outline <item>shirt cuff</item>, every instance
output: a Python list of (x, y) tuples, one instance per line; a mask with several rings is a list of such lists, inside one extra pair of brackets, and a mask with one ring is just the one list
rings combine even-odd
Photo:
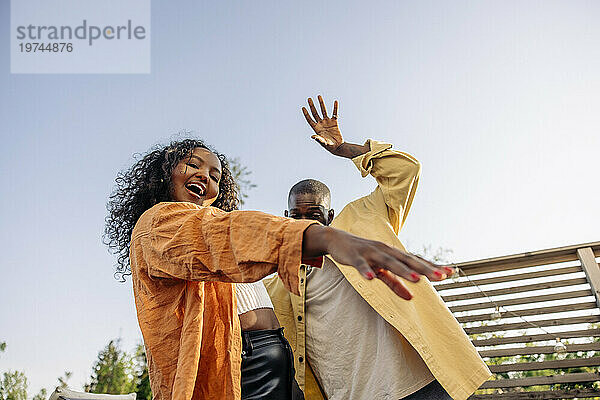
[(283, 232), (282, 244), (279, 250), (278, 274), (287, 290), (300, 297), (299, 278), (299, 269), (302, 262), (302, 248), (304, 231), (312, 224), (320, 224), (316, 221), (306, 220), (290, 220), (288, 225)]
[(392, 144), (382, 142), (370, 139), (369, 139), (364, 143), (369, 145), (370, 149), (368, 152), (351, 159), (361, 173), (362, 177), (367, 176), (370, 172), (373, 165), (372, 159), (377, 157), (378, 155), (391, 148), (392, 148)]
[(324, 258), (325, 257), (322, 256), (315, 258), (302, 258), (301, 263), (311, 267), (322, 269), (324, 262)]

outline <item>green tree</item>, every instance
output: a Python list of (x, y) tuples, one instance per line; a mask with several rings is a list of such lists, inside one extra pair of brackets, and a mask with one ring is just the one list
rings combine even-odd
[[(68, 388), (68, 384), (67, 381), (71, 378), (72, 374), (73, 373), (69, 371), (65, 371), (63, 376), (57, 378), (58, 384), (57, 386), (61, 388)], [(39, 393), (33, 396), (33, 400), (47, 400), (48, 398), (48, 393), (46, 388), (42, 388)]]
[[(0, 400), (26, 400), (27, 396), (27, 379), (24, 373), (20, 371), (10, 371), (4, 372), (0, 381)], [(0, 353), (6, 351), (6, 342), (0, 342)]]
[[(28, 384), (27, 383), (27, 379), (24, 373), (19, 371), (3, 372), (2, 380), (0, 380), (0, 400), (26, 400), (28, 396), (27, 391)], [(67, 381), (72, 376), (72, 372), (65, 371), (64, 376), (58, 378), (58, 386), (62, 388), (67, 388)], [(47, 400), (48, 396), (47, 389), (42, 388), (39, 393), (33, 396), (32, 400)], [(5, 351), (6, 347), (6, 342), (0, 342), (0, 353)]]
[(65, 371), (63, 376), (57, 378), (58, 380), (58, 387), (62, 388), (66, 388), (69, 386), (68, 385), (67, 381), (71, 378), (72, 374), (72, 372), (70, 371)]
[(149, 378), (148, 371), (147, 359), (144, 346), (143, 344), (139, 344), (135, 350), (135, 355), (134, 360), (135, 364), (135, 368), (137, 372), (136, 381), (136, 392), (138, 400), (152, 400), (152, 395)]
[(136, 372), (133, 359), (131, 355), (121, 349), (120, 344), (120, 339), (111, 340), (105, 348), (99, 352), (98, 359), (94, 364), (90, 383), (85, 387), (86, 391), (93, 393), (118, 394), (125, 394), (135, 392), (136, 388)]
[(47, 400), (48, 398), (47, 390), (44, 388), (42, 388), (39, 393), (34, 396), (33, 399), (34, 400)]
[(242, 165), (240, 159), (237, 157), (232, 159), (228, 160), (230, 165), (231, 172), (237, 184), (240, 196), (240, 204), (243, 206), (248, 195), (248, 191), (256, 187), (256, 185), (252, 183), (248, 176), (252, 173), (246, 168), (248, 167)]
[(1, 379), (0, 384), (0, 400), (27, 400), (27, 379), (24, 373), (20, 371), (9, 371), (3, 373), (2, 381)]
[(419, 251), (412, 251), (410, 252), (434, 263), (443, 264), (447, 264), (450, 262), (451, 254), (454, 252), (450, 249), (439, 247), (434, 249), (432, 245), (422, 245), (421, 250)]

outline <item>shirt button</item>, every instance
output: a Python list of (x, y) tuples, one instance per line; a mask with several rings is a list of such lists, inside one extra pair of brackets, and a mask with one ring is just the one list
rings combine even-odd
[(298, 318), (298, 321), (302, 321), (303, 317), (302, 319), (302, 316), (299, 315), (297, 318)]
[(301, 355), (298, 359), (301, 364), (303, 362), (303, 358)]

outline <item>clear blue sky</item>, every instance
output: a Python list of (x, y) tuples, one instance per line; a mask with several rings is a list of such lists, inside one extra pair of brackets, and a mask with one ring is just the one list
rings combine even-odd
[(0, 115), (2, 138), (0, 220), (0, 341), (7, 341), (7, 351), (0, 356), (0, 370), (23, 369), (30, 379), (30, 395), (44, 387), (51, 388), (65, 369), (75, 372), (69, 384), (78, 389), (88, 378), (98, 351), (111, 339), (121, 335), (128, 350), (140, 339), (130, 285), (116, 283), (112, 274), (114, 259), (101, 243), (105, 205), (117, 171), (130, 165), (133, 152), (142, 152), (183, 129), (191, 129), (222, 152), (239, 158), (253, 171), (252, 179), (257, 185), (245, 206), (281, 215), (289, 187), (301, 178), (314, 177), (330, 185), (335, 209), (373, 189), (373, 179), (362, 179), (349, 161), (332, 157), (309, 138), (311, 133), (299, 109), (310, 95), (322, 94), (329, 105), (336, 97), (340, 102), (340, 125), (347, 140), (361, 142), (368, 137), (387, 141), (417, 157), (424, 165), (419, 190), (401, 238), (414, 250), (426, 244), (454, 249), (454, 262), (599, 240), (598, 185), (600, 137), (600, 3), (596, 1), (418, 1), (238, 2), (234, 3), (183, 1), (175, 3), (152, 2), (152, 73), (147, 75), (11, 75), (9, 55), (9, 1), (0, 1), (0, 85)]

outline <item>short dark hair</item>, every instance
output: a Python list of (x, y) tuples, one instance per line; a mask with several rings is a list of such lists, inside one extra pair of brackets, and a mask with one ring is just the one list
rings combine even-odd
[(296, 195), (301, 194), (313, 194), (319, 196), (327, 205), (329, 207), (331, 199), (330, 189), (323, 183), (317, 180), (311, 179), (305, 179), (293, 185), (289, 192), (288, 199), (288, 205), (291, 198)]

